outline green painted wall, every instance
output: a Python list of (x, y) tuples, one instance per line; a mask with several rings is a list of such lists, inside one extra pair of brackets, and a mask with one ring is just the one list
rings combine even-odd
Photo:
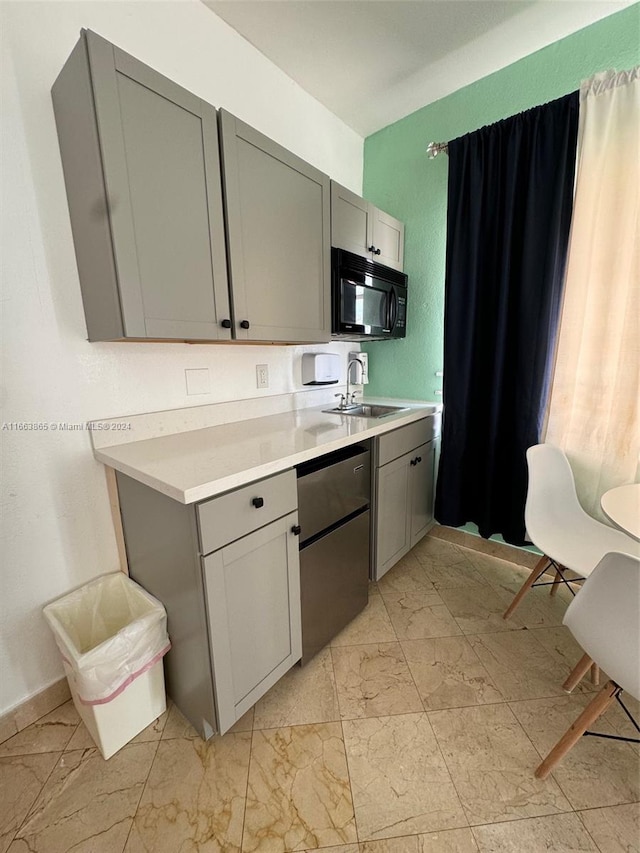
[(409, 321), (407, 337), (403, 341), (370, 343), (364, 347), (369, 353), (371, 379), (366, 394), (434, 400), (442, 382), (433, 375), (442, 368), (444, 276), (445, 263), (447, 155), (440, 155), (431, 162), (424, 152), (429, 141), (445, 141), (576, 90), (583, 79), (608, 68), (627, 69), (640, 63), (640, 3), (628, 8), (543, 49), (420, 110), (367, 138), (365, 142), (364, 175), (364, 197), (406, 223), (405, 269), (409, 276)]

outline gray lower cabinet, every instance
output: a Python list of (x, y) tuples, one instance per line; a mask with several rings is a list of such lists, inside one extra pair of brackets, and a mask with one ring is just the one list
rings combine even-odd
[(404, 224), (336, 182), (331, 181), (331, 245), (343, 249), (394, 269), (403, 271), (404, 237)]
[(427, 533), (433, 523), (434, 490), (439, 437), (434, 419), (427, 418), (379, 437), (376, 442), (375, 501), (375, 516), (373, 554), (373, 579), (378, 580)]
[(436, 450), (436, 439), (422, 445), (409, 454), (409, 488), (410, 492), (409, 507), (409, 541), (411, 549), (425, 535), (434, 522), (434, 493)]
[(291, 531), (297, 523), (297, 513), (292, 513), (202, 559), (210, 630), (212, 661), (215, 678), (219, 731), (224, 733), (274, 684), (301, 658), (300, 579), (297, 537)]
[(234, 319), (234, 334), (239, 341), (329, 342), (330, 338), (330, 182), (327, 176), (226, 111), (220, 110), (222, 162), (229, 266)]
[(116, 474), (130, 576), (161, 601), (167, 610), (171, 649), (164, 660), (168, 693), (179, 709), (204, 739), (217, 732), (224, 733), (301, 657), (300, 578), (297, 527), (296, 471), (287, 471), (195, 505), (183, 505), (122, 474)]
[(207, 103), (89, 30), (84, 31), (52, 88), (52, 94), (89, 340), (93, 341), (132, 339), (223, 340), (231, 338), (216, 110)]

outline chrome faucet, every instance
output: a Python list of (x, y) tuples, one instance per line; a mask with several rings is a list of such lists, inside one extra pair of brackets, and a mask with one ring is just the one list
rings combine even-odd
[(341, 398), (338, 408), (342, 410), (349, 410), (356, 407), (355, 396), (358, 392), (354, 391), (350, 394), (349, 390), (350, 386), (350, 374), (351, 368), (354, 363), (359, 363), (364, 371), (364, 365), (361, 359), (354, 357), (348, 361), (346, 376), (346, 399), (344, 394), (336, 394), (335, 396)]

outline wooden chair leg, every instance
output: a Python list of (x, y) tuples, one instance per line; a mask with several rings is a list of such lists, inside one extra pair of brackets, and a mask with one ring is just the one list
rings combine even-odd
[(596, 666), (591, 658), (586, 654), (584, 654), (572, 671), (567, 679), (562, 686), (567, 693), (570, 693), (581, 680), (589, 669), (594, 666)]
[(562, 581), (562, 576), (560, 571), (556, 571), (554, 581), (551, 587), (550, 592), (550, 596), (555, 596), (558, 590), (558, 586)]
[(598, 664), (594, 662), (591, 667), (591, 681), (594, 686), (598, 686), (600, 681), (600, 670)]
[(615, 699), (616, 694), (619, 690), (618, 686), (612, 681), (608, 681), (601, 691), (599, 692), (557, 743), (538, 767), (535, 772), (535, 776), (540, 779), (545, 779), (558, 763), (582, 736), (589, 726), (605, 712)]
[(503, 615), (503, 619), (508, 619), (519, 605), (522, 599), (526, 593), (540, 576), (544, 573), (550, 562), (549, 557), (543, 556), (536, 564), (529, 576), (516, 595), (508, 608)]

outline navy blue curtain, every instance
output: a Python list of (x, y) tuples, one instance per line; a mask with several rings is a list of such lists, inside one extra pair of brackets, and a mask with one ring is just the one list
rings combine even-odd
[(435, 516), (442, 525), (457, 526), (473, 521), (484, 538), (499, 532), (511, 544), (525, 543), (524, 509), (527, 485), (526, 448), (539, 442), (555, 348), (572, 208), (579, 102), (577, 92), (449, 142), (449, 155), (443, 400), (445, 406)]

